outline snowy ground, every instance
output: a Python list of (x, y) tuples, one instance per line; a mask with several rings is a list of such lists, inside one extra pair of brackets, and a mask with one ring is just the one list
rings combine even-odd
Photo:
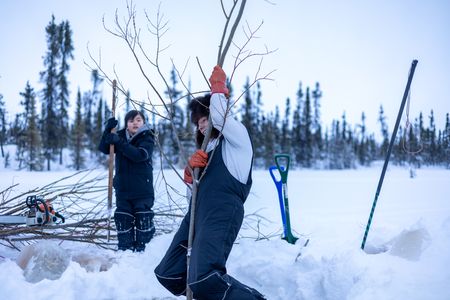
[[(438, 168), (417, 170), (416, 178), (410, 178), (407, 168), (389, 167), (383, 184), (366, 249), (376, 254), (363, 253), (360, 246), (381, 171), (381, 164), (368, 169), (338, 171), (290, 170), (288, 178), (288, 191), (292, 225), (295, 235), (302, 239), (293, 246), (280, 238), (282, 231), (280, 212), (276, 190), (268, 171), (255, 171), (252, 191), (245, 205), (247, 217), (228, 261), (228, 272), (243, 282), (258, 289), (270, 299), (450, 299), (450, 200), (450, 171)], [(36, 244), (37, 252), (30, 248), (23, 249), (22, 253), (0, 246), (0, 299), (176, 299), (159, 285), (152, 271), (162, 257), (172, 238), (172, 234), (157, 236), (142, 254), (120, 253), (81, 244), (68, 244), (49, 241)], [(14, 182), (19, 184), (21, 191), (47, 183), (71, 171), (34, 173), (9, 171), (2, 169), (0, 173), (0, 191)], [(33, 270), (33, 263), (27, 261), (27, 253), (40, 253), (42, 259), (52, 258), (54, 279), (42, 279), (30, 274), (44, 274), (46, 270)], [(174, 176), (166, 176), (182, 191), (182, 183)], [(310, 238), (309, 245), (301, 248), (306, 238)]]

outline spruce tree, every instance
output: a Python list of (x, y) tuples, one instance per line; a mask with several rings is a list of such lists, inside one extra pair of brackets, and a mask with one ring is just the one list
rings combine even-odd
[(417, 166), (416, 157), (417, 156), (413, 153), (418, 147), (418, 138), (417, 140), (415, 133), (414, 135), (413, 125), (412, 125), (407, 128), (406, 127), (406, 132), (403, 138), (402, 150), (406, 151), (407, 157), (407, 161), (410, 166), (410, 167), (415, 166)]
[(376, 140), (374, 134), (370, 134), (367, 141), (368, 147), (368, 156), (371, 162), (375, 160), (377, 158), (378, 152), (378, 148)]
[[(98, 70), (93, 70), (91, 73), (92, 90), (90, 92), (83, 95), (83, 109), (84, 111), (83, 116), (85, 133), (88, 139), (88, 149), (99, 158), (99, 154), (97, 150), (97, 146), (99, 141), (99, 137), (101, 137), (101, 131), (103, 127), (103, 123), (100, 123), (100, 128), (98, 128), (99, 122), (103, 121), (102, 115), (98, 115), (98, 113), (102, 114), (102, 110), (98, 111), (97, 109), (97, 114), (93, 113), (96, 106), (100, 106), (101, 96), (102, 96), (100, 88), (103, 81), (99, 74)], [(100, 135), (98, 134), (100, 129)]]
[(381, 131), (382, 141), (380, 148), (379, 157), (381, 159), (385, 159), (387, 152), (389, 144), (389, 134), (388, 127), (386, 123), (386, 118), (384, 114), (384, 110), (382, 105), (380, 105), (378, 121), (380, 124)]
[(354, 149), (353, 144), (354, 146), (353, 136), (351, 128), (346, 119), (346, 113), (344, 112), (342, 116), (342, 129), (341, 131), (342, 135), (340, 139), (338, 139), (340, 148), (341, 150), (342, 168), (346, 169), (355, 167), (355, 156)]
[(4, 150), (4, 146), (6, 142), (6, 134), (7, 130), (6, 117), (6, 112), (5, 103), (3, 99), (3, 95), (1, 93), (0, 96), (0, 145), (1, 155), (3, 159), (5, 156)]
[(175, 68), (173, 65), (171, 72), (170, 73), (170, 86), (169, 84), (166, 88), (165, 94), (171, 101), (171, 103), (176, 103), (178, 99), (181, 95), (182, 93), (181, 91), (177, 89), (178, 80)]
[(42, 109), (41, 118), (42, 122), (41, 131), (43, 142), (44, 155), (47, 161), (47, 170), (51, 169), (50, 163), (59, 148), (59, 124), (56, 113), (57, 107), (57, 83), (58, 79), (57, 75), (58, 65), (58, 61), (60, 57), (60, 45), (58, 36), (59, 34), (58, 26), (55, 22), (55, 18), (52, 14), (52, 19), (46, 28), (47, 50), (44, 60), (45, 71), (40, 73), (41, 80), (45, 85), (42, 92)]
[[(179, 105), (174, 105), (171, 112), (173, 115), (171, 120), (172, 124), (170, 122), (166, 122), (166, 132), (169, 132), (170, 142), (170, 147), (167, 153), (170, 158), (173, 164), (182, 167), (183, 160), (180, 159), (180, 147), (179, 142), (182, 143), (182, 136), (186, 134), (183, 131), (184, 117), (184, 113)], [(173, 126), (175, 125), (176, 131), (174, 130)]]
[(93, 146), (97, 146), (93, 139), (94, 126), (93, 117), (93, 104), (92, 91), (88, 91), (83, 93), (82, 98), (82, 108), (83, 106), (82, 113), (83, 111), (82, 117), (84, 126), (83, 126), (87, 140), (87, 147), (90, 151), (91, 156), (97, 152), (95, 148), (98, 148)]
[(418, 125), (418, 131), (420, 139), (423, 143), (427, 141), (426, 131), (424, 125), (423, 115), (421, 111), (419, 114)]
[(85, 168), (85, 158), (84, 153), (86, 141), (85, 131), (83, 119), (82, 108), (82, 99), (80, 90), (78, 90), (76, 104), (75, 119), (72, 128), (71, 133), (71, 137), (70, 141), (72, 152), (72, 167), (76, 170), (80, 170)]
[(304, 144), (305, 142), (302, 133), (304, 125), (302, 122), (301, 111), (303, 104), (303, 98), (304, 94), (302, 88), (302, 84), (300, 81), (299, 86), (297, 93), (297, 101), (295, 109), (293, 113), (292, 128), (292, 135), (291, 133), (292, 141), (292, 150), (294, 157), (295, 165), (299, 166), (302, 164), (304, 148)]
[[(183, 101), (185, 105), (181, 104), (182, 110), (179, 112), (182, 113), (184, 122), (179, 129), (179, 139), (181, 144), (183, 148), (184, 153), (179, 153), (187, 156), (194, 152), (195, 152), (195, 143), (193, 143), (194, 139), (194, 126), (191, 122), (190, 114), (189, 105), (193, 98), (192, 93), (188, 92)], [(152, 114), (153, 124), (153, 129), (156, 126), (154, 125), (156, 117), (155, 114)], [(180, 157), (178, 163), (180, 166), (185, 160)], [(189, 81), (188, 86), (188, 91), (192, 91), (191, 90), (191, 81)]]
[(24, 98), (21, 103), (24, 107), (24, 111), (23, 116), (24, 124), (22, 137), (23, 141), (22, 147), (22, 158), (26, 168), (30, 171), (38, 171), (42, 170), (41, 142), (41, 138), (38, 126), (38, 122), (36, 96), (34, 89), (30, 85), (28, 81), (24, 92), (19, 94)]
[(285, 112), (283, 121), (281, 123), (281, 146), (281, 152), (288, 154), (291, 154), (291, 142), (290, 117), (290, 113), (291, 109), (290, 104), (290, 100), (289, 96), (286, 100), (285, 108)]
[(173, 65), (170, 75), (170, 81), (166, 88), (165, 94), (170, 103), (169, 110), (169, 114), (168, 118), (171, 120), (164, 122), (163, 126), (165, 131), (169, 133), (169, 147), (165, 149), (165, 154), (169, 157), (170, 161), (175, 165), (180, 165), (184, 161), (180, 159), (180, 148), (179, 141), (181, 144), (181, 137), (186, 134), (183, 132), (185, 119), (184, 118), (185, 114), (179, 104), (179, 99), (183, 91), (177, 89), (178, 80), (175, 68)]
[(15, 114), (13, 121), (10, 124), (7, 132), (7, 136), (10, 137), (10, 141), (8, 140), (11, 144), (19, 145), (18, 144), (18, 137), (22, 127), (21, 126), (22, 121), (21, 118), (24, 115), (22, 114)]
[(274, 156), (277, 152), (276, 147), (277, 143), (276, 142), (276, 123), (275, 118), (272, 112), (270, 112), (267, 117), (263, 117), (262, 120), (261, 129), (264, 133), (263, 148), (262, 156), (263, 166), (267, 168), (274, 165)]
[[(97, 146), (101, 138), (103, 132), (104, 114), (103, 103), (103, 99), (100, 98), (98, 103), (97, 110), (94, 117), (93, 137), (91, 143), (94, 144), (90, 146), (94, 147), (92, 146), (94, 145)], [(95, 152), (98, 162), (102, 163), (106, 163), (105, 156), (100, 153), (99, 151), (95, 151)]]
[(303, 130), (301, 131), (302, 137), (303, 142), (304, 140), (304, 145), (302, 153), (302, 159), (305, 167), (310, 168), (312, 165), (312, 158), (313, 158), (312, 154), (313, 144), (312, 146), (313, 141), (312, 128), (312, 115), (311, 106), (310, 91), (308, 86), (306, 92), (304, 106), (302, 114), (302, 118)]
[(27, 167), (25, 166), (26, 154), (26, 145), (25, 126), (26, 128), (24, 113), (20, 114), (16, 114), (12, 129), (12, 134), (15, 138), (14, 139), (14, 144), (16, 145), (16, 149), (15, 160), (18, 162), (17, 167), (19, 171)]
[(427, 150), (427, 146), (428, 148), (427, 141), (428, 143), (426, 128), (425, 130), (424, 124), (423, 113), (421, 112), (420, 111), (418, 121), (416, 127), (416, 131), (418, 134), (420, 142), (423, 148), (423, 149), (419, 154), (419, 168), (422, 164), (426, 164), (426, 163), (427, 158), (425, 153)]
[(275, 153), (279, 153), (283, 151), (282, 150), (280, 146), (281, 142), (280, 138), (281, 136), (280, 123), (280, 113), (279, 108), (277, 105), (275, 108), (275, 114), (273, 118), (272, 127), (272, 129), (275, 139), (274, 138), (275, 144)]
[(433, 165), (437, 163), (436, 158), (438, 157), (436, 137), (436, 129), (433, 110), (431, 110), (429, 118), (429, 127), (427, 131), (427, 136), (428, 142), (427, 144), (429, 145), (428, 150), (428, 160), (427, 158), (428, 164), (429, 164)]
[(329, 150), (328, 168), (333, 169), (343, 169), (344, 167), (343, 161), (344, 143), (342, 138), (343, 136), (340, 126), (340, 122), (333, 119), (331, 127), (331, 134), (329, 138)]
[(56, 113), (58, 121), (58, 130), (59, 128), (58, 139), (59, 163), (63, 164), (63, 149), (68, 146), (69, 128), (69, 118), (68, 114), (69, 100), (69, 91), (67, 75), (70, 68), (68, 60), (74, 58), (73, 53), (72, 31), (68, 21), (63, 21), (58, 27), (58, 39), (60, 51), (60, 57), (58, 73), (56, 74), (57, 80), (57, 109)]
[(330, 155), (330, 146), (331, 148), (330, 141), (330, 136), (329, 132), (328, 127), (326, 127), (324, 133), (323, 139), (322, 162), (322, 166), (326, 168), (329, 168), (329, 162), (331, 158)]
[(36, 104), (36, 99), (34, 96), (31, 100), (31, 108), (28, 125), (27, 134), (28, 139), (29, 159), (29, 163), (28, 161), (30, 171), (41, 171), (43, 168), (42, 152), (41, 154), (42, 145), (41, 138), (38, 126), (38, 122), (39, 122), (37, 113)]
[(251, 94), (249, 79), (248, 76), (246, 82), (243, 87), (245, 92), (244, 96), (244, 100), (243, 104), (241, 108), (241, 121), (247, 129), (249, 134), (252, 139), (254, 138), (255, 133), (253, 129), (252, 115), (253, 109), (253, 102)]
[(414, 162), (416, 167), (419, 168), (421, 167), (424, 161), (424, 151), (425, 149), (424, 144), (425, 134), (423, 128), (423, 121), (422, 114), (420, 112), (418, 120), (416, 117), (413, 128), (410, 129), (409, 138), (410, 141), (409, 152), (417, 152), (415, 153), (411, 153), (410, 157), (412, 162)]
[(25, 132), (25, 113), (16, 113), (10, 128), (10, 133), (12, 137), (12, 143), (16, 145), (15, 154), (14, 158), (17, 162), (17, 169), (21, 171), (24, 167), (25, 155), (25, 145), (26, 141)]
[(450, 116), (448, 112), (446, 115), (446, 120), (445, 127), (443, 131), (442, 145), (443, 157), (443, 161), (447, 168), (450, 168)]
[(393, 147), (391, 156), (391, 160), (396, 164), (398, 165), (402, 165), (407, 161), (406, 152), (404, 148), (404, 147), (407, 136), (404, 131), (406, 131), (402, 128), (401, 124), (398, 129), (398, 131)]
[[(263, 106), (262, 99), (262, 92), (260, 82), (257, 82), (256, 87), (256, 99), (253, 111), (252, 118), (252, 125), (254, 134), (253, 139), (253, 145), (255, 157), (263, 158), (263, 154), (264, 140), (265, 136), (262, 134), (262, 125), (263, 113), (262, 104)], [(257, 164), (257, 165), (266, 166), (263, 162)]]
[(366, 130), (367, 132), (365, 120), (366, 122), (366, 117), (364, 112), (362, 112), (361, 117), (361, 123), (359, 127), (360, 129), (360, 136), (356, 152), (357, 154), (359, 164), (363, 166), (369, 166), (371, 161), (371, 159), (369, 155), (369, 145)]
[(438, 130), (437, 138), (436, 143), (436, 148), (437, 146), (436, 153), (437, 153), (435, 158), (436, 164), (441, 164), (444, 162), (443, 149), (442, 145), (443, 141), (442, 139), (443, 137), (443, 132), (440, 130)]
[(313, 111), (312, 128), (312, 154), (313, 160), (317, 162), (322, 159), (322, 149), (323, 145), (322, 134), (321, 115), (320, 108), (320, 100), (322, 97), (322, 92), (320, 89), (320, 84), (317, 82), (314, 89), (312, 93), (313, 101), (313, 107), (314, 113)]

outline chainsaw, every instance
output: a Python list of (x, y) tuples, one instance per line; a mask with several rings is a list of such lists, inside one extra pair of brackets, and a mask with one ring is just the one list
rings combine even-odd
[(54, 210), (50, 200), (45, 200), (41, 197), (37, 197), (36, 195), (32, 195), (27, 197), (25, 203), (29, 210), (23, 215), (6, 215), (0, 216), (0, 224), (13, 224), (20, 225), (24, 224), (27, 226), (43, 226), (49, 224), (56, 224), (59, 218), (63, 224), (65, 222), (65, 218), (60, 214)]

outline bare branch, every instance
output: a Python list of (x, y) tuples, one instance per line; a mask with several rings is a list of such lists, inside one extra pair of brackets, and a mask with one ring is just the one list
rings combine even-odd
[[(241, 18), (242, 17), (246, 2), (246, 0), (242, 0), (239, 12), (233, 25), (226, 44), (222, 52), (222, 47), (223, 37), (219, 48), (219, 55), (218, 64), (219, 66), (223, 66), (224, 61), (229, 48), (233, 39), (234, 34)], [(230, 13), (230, 17), (237, 3), (237, 1), (235, 1), (231, 11)], [(224, 31), (226, 31), (227, 25), (228, 27), (229, 18), (227, 18), (227, 20)]]
[[(11, 198), (0, 204), (0, 215), (13, 215), (25, 215), (29, 209), (22, 201), (29, 195), (39, 195), (47, 199), (52, 199), (53, 207), (65, 218), (67, 222), (41, 226), (32, 226), (0, 224), (0, 243), (12, 248), (19, 249), (22, 244), (41, 239), (53, 239), (63, 241), (71, 241), (89, 243), (105, 248), (111, 249), (115, 248), (116, 241), (109, 243), (105, 242), (107, 235), (109, 217), (106, 205), (107, 186), (103, 185), (107, 175), (93, 170), (84, 170), (54, 181), (40, 188), (35, 188), (23, 193), (19, 193)], [(168, 208), (164, 205), (157, 203), (154, 208), (157, 227), (157, 234), (166, 233), (176, 228), (179, 219), (183, 216), (182, 212), (184, 208), (178, 205), (175, 209)], [(11, 199), (15, 199), (15, 204), (11, 205)], [(116, 239), (116, 235), (112, 235), (112, 239)], [(7, 207), (4, 203), (10, 203)], [(171, 218), (173, 223), (169, 223)]]

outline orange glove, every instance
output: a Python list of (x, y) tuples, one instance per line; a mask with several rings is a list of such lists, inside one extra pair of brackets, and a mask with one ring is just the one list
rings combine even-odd
[(200, 149), (199, 149), (191, 156), (188, 162), (189, 166), (192, 168), (201, 168), (206, 167), (208, 159), (208, 154), (202, 150)]
[(184, 182), (187, 183), (191, 184), (193, 183), (193, 179), (191, 173), (189, 169), (190, 168), (186, 166), (184, 170)]
[(229, 90), (226, 86), (226, 75), (222, 68), (218, 65), (217, 64), (214, 68), (210, 78), (209, 77), (209, 81), (211, 85), (211, 94), (217, 93), (221, 93), (227, 95), (229, 94)]

